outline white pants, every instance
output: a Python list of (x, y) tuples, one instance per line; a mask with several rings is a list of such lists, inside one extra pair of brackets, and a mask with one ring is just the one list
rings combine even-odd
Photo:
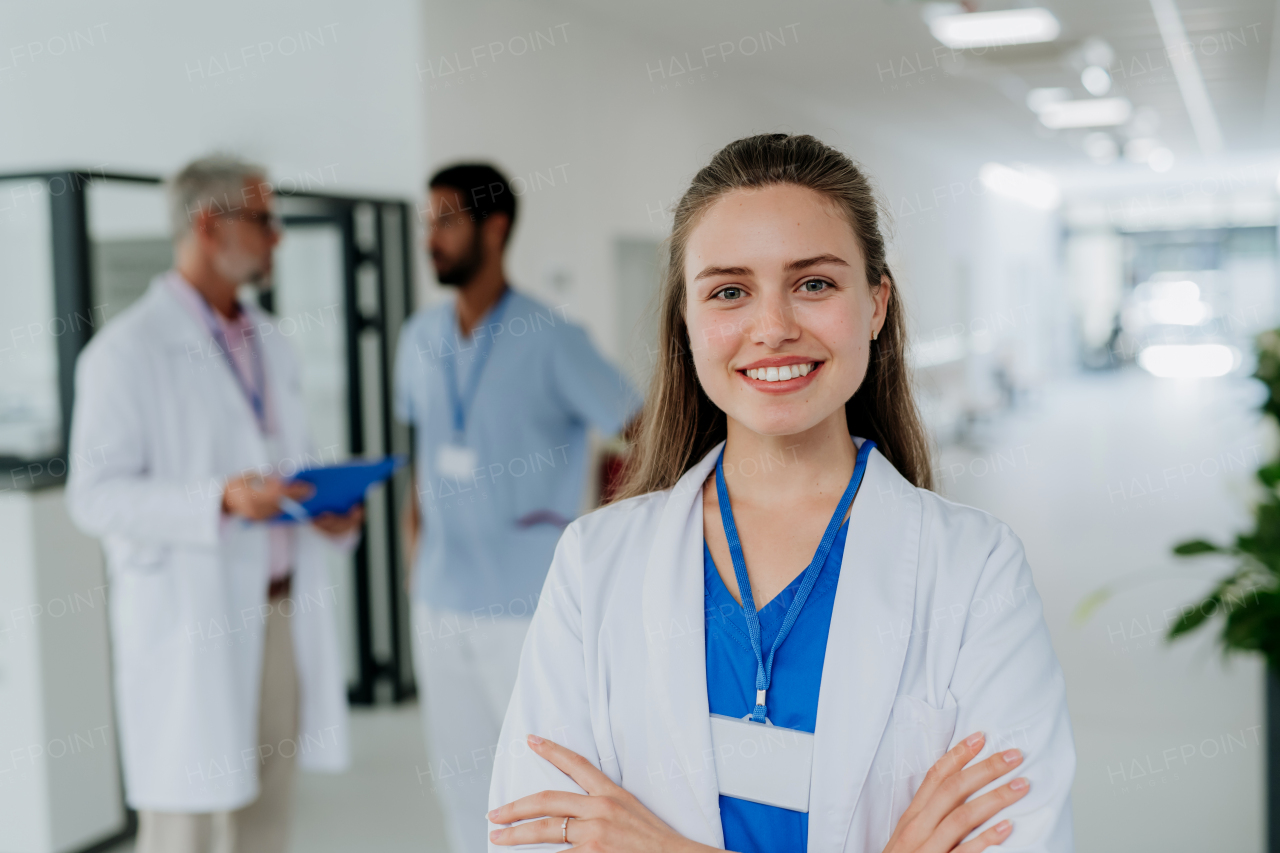
[(445, 816), (446, 830), (453, 853), (485, 853), (488, 848), (488, 797), (493, 763), (502, 724), (517, 675), (520, 653), (532, 617), (489, 616), (432, 609), (422, 602), (415, 602), (413, 614), (415, 637), (415, 666), (426, 734), (429, 767), (418, 772), (420, 782), (435, 791)]

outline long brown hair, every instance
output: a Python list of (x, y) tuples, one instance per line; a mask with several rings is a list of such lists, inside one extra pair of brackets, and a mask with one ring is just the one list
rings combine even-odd
[(906, 336), (901, 300), (886, 261), (885, 242), (880, 229), (880, 209), (868, 179), (848, 157), (809, 135), (764, 134), (738, 140), (722, 148), (696, 176), (676, 208), (660, 303), (658, 358), (624, 480), (614, 501), (674, 486), (681, 476), (726, 436), (725, 414), (707, 397), (696, 376), (685, 316), (686, 287), (684, 267), (687, 242), (701, 214), (722, 195), (737, 189), (791, 184), (812, 189), (830, 200), (847, 217), (865, 257), (865, 274), (870, 287), (879, 287), (884, 275), (891, 284), (885, 323), (871, 349), (866, 377), (845, 408), (849, 433), (874, 440), (879, 450), (909, 482), (920, 488), (932, 488), (929, 442), (916, 409), (905, 359)]

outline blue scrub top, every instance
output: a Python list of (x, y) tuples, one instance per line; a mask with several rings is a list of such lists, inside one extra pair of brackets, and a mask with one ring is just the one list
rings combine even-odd
[[(547, 306), (517, 291), (509, 291), (498, 322), (492, 309), (468, 338), (461, 335), (452, 301), (420, 311), (407, 321), (399, 337), (395, 374), (395, 407), (398, 418), (416, 427), (416, 480), (425, 536), (416, 558), (415, 597), (438, 609), (474, 614), (475, 619), (532, 616), (563, 526), (579, 514), (586, 477), (587, 429), (593, 426), (606, 436), (618, 432), (637, 413), (643, 401), (627, 380), (593, 346), (582, 328), (568, 321), (565, 306)], [(470, 476), (454, 476), (436, 469), (440, 447), (455, 441), (445, 370), (455, 369), (464, 395), (480, 371), (466, 419), (463, 441), (475, 454), (476, 467)], [(486, 360), (479, 357), (491, 342)]]
[[(814, 733), (825, 652), (848, 527), (848, 521), (842, 524), (816, 582), (789, 635), (776, 652), (767, 699), (767, 719), (779, 726)], [(745, 614), (722, 580), (704, 542), (704, 567), (707, 689), (711, 713), (740, 718), (750, 714), (755, 704), (757, 661), (750, 645)], [(723, 796), (719, 797), (725, 848), (736, 853), (775, 853), (807, 850), (808, 814)], [(770, 649), (804, 577), (803, 571), (759, 612), (762, 649)]]

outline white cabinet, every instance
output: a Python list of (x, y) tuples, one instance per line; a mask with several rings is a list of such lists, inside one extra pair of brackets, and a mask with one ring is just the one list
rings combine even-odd
[(81, 849), (123, 831), (126, 820), (119, 775), (110, 676), (106, 580), (99, 544), (76, 530), (65, 510), (61, 486), (34, 491), (0, 491), (0, 853), (49, 853)]

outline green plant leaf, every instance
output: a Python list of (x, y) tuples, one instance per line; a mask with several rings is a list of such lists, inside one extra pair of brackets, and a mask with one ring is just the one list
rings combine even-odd
[[(1167, 636), (1170, 641), (1196, 629), (1210, 618), (1218, 613), (1221, 602), (1220, 595), (1215, 593), (1189, 611), (1184, 611), (1170, 628)], [(1207, 607), (1211, 602), (1215, 605), (1211, 608)]]
[(1274, 596), (1269, 596), (1265, 599), (1254, 595), (1233, 608), (1227, 616), (1222, 631), (1221, 640), (1225, 648), (1244, 651), (1260, 651), (1269, 633), (1268, 623), (1275, 618)]
[(1208, 541), (1202, 540), (1191, 540), (1179, 544), (1173, 548), (1173, 552), (1179, 556), (1192, 556), (1210, 553), (1222, 553), (1226, 550)]
[(1257, 477), (1267, 488), (1274, 488), (1280, 481), (1280, 462), (1274, 462), (1260, 468), (1257, 472)]

